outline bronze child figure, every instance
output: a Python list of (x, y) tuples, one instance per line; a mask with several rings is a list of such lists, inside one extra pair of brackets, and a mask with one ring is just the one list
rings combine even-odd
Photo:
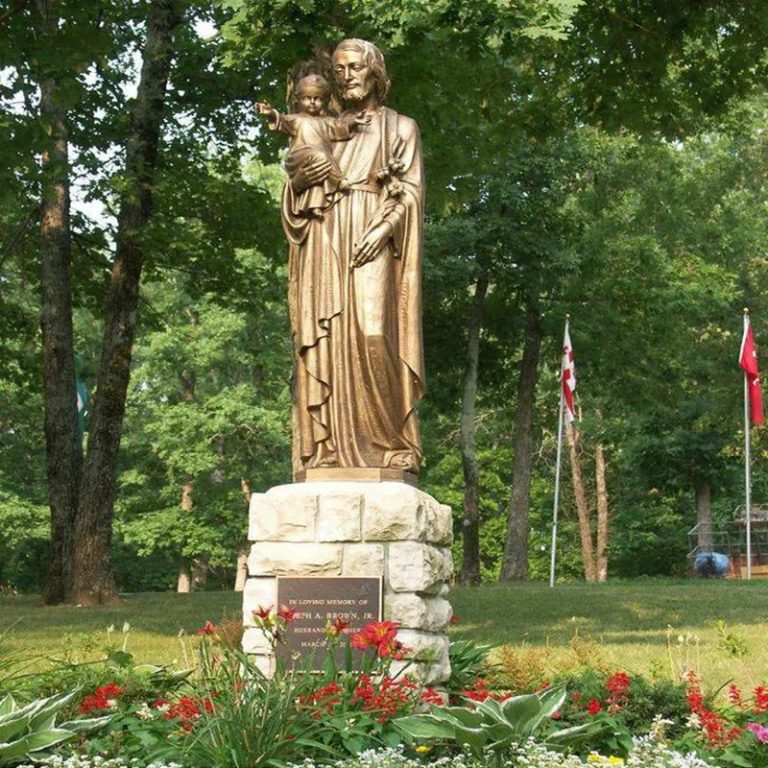
[(268, 127), (291, 136), (290, 147), (285, 159), (285, 166), (289, 178), (293, 179), (299, 169), (319, 158), (331, 162), (331, 169), (326, 179), (320, 184), (310, 187), (297, 196), (293, 214), (309, 218), (322, 218), (323, 214), (349, 185), (333, 156), (332, 142), (347, 141), (362, 127), (370, 123), (370, 116), (364, 112), (338, 117), (328, 116), (327, 111), (330, 95), (330, 87), (325, 78), (314, 74), (301, 78), (296, 85), (296, 99), (301, 111), (294, 114), (283, 114), (269, 104), (257, 102), (255, 107), (259, 113), (270, 116)]

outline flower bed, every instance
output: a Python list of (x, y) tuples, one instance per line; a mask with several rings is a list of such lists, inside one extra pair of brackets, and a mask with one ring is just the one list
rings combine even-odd
[[(452, 650), (453, 676), (444, 691), (422, 687), (407, 671), (393, 675), (392, 662), (403, 656), (396, 623), (375, 621), (350, 636), (346, 622), (339, 618), (327, 624), (325, 658), (321, 673), (311, 673), (299, 665), (279, 662), (276, 675), (266, 679), (239, 649), (239, 628), (208, 623), (200, 630), (198, 666), (180, 673), (164, 667), (134, 665), (128, 652), (110, 653), (102, 666), (83, 668), (83, 687), (46, 700), (46, 717), (30, 715), (13, 754), (0, 743), (0, 767), (37, 765), (52, 768), (252, 768), (311, 768), (325, 764), (337, 768), (566, 768), (624, 765), (630, 768), (768, 768), (768, 688), (759, 685), (745, 692), (731, 684), (718, 695), (710, 694), (693, 670), (682, 681), (650, 680), (617, 669), (608, 673), (587, 669), (531, 691), (510, 691), (487, 660), (489, 648), (474, 648), (458, 642)], [(254, 614), (270, 644), (283, 643), (294, 611), (262, 607)], [(363, 651), (362, 669), (336, 664), (340, 646)], [(54, 717), (68, 733), (47, 750), (37, 746), (55, 737), (39, 735), (52, 727)], [(0, 704), (0, 733), (11, 714), (10, 703)], [(77, 670), (70, 664), (61, 679), (77, 683)], [(41, 677), (48, 689), (56, 677)], [(33, 703), (23, 711), (35, 713)]]

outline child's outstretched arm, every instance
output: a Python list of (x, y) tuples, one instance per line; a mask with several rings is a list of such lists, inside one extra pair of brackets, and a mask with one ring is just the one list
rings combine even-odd
[(256, 102), (254, 105), (255, 110), (262, 115), (267, 115), (269, 127), (274, 130), (278, 127), (280, 120), (280, 112), (267, 102)]

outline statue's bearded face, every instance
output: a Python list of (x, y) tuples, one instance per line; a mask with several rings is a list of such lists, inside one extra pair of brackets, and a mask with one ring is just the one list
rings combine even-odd
[(372, 69), (366, 61), (362, 51), (350, 48), (335, 51), (333, 60), (334, 74), (342, 97), (345, 102), (360, 102), (366, 99), (374, 89), (375, 83), (375, 77)]

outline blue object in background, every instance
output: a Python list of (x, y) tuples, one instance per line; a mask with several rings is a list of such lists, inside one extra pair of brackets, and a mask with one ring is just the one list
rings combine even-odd
[(705, 553), (699, 553), (694, 560), (694, 572), (697, 576), (704, 577), (723, 577), (727, 574), (730, 561), (730, 559), (727, 555), (716, 552), (709, 552)]

